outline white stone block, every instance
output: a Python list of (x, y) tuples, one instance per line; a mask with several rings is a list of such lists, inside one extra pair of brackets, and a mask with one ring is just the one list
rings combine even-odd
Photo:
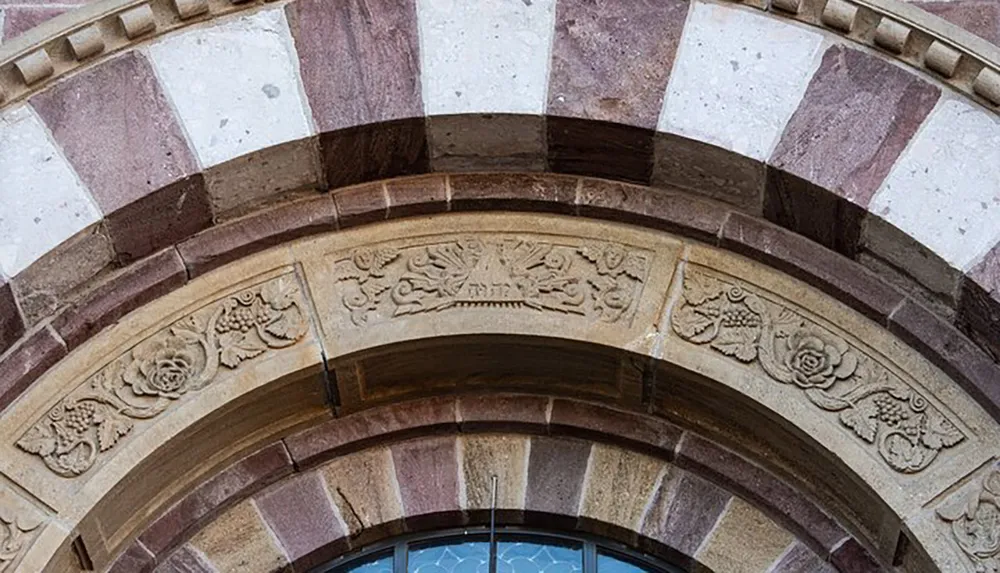
[(487, 113), (508, 113), (541, 114), (546, 108), (548, 71), (554, 27), (555, 0), (480, 0), (418, 0), (418, 21), (421, 38), (422, 78), (425, 109), (428, 114)]
[(99, 211), (73, 169), (62, 155), (42, 122), (30, 107), (21, 105), (0, 114), (0, 272), (7, 276), (14, 276), (50, 250), (82, 229), (100, 219)]
[(242, 155), (277, 144), (306, 137), (313, 133), (310, 117), (300, 86), (297, 57), (283, 9), (276, 8), (232, 19), (215, 26), (197, 29), (171, 36), (150, 46), (149, 52), (155, 68), (204, 167), (210, 167)]
[(817, 64), (823, 37), (819, 34), (774, 18), (733, 7), (695, 3), (684, 30), (665, 98), (658, 129), (716, 145), (759, 160), (766, 160), (800, 101)]
[(989, 249), (1000, 240), (1000, 123), (993, 114), (966, 101), (946, 98), (940, 102), (894, 167), (871, 202), (869, 209), (884, 218), (928, 247), (957, 269), (967, 270)]

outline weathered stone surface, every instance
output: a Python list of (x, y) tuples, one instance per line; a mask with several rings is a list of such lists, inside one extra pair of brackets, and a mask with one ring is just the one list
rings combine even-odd
[(288, 563), (288, 558), (277, 545), (273, 536), (263, 521), (253, 500), (246, 500), (231, 508), (192, 538), (190, 545), (204, 553), (207, 558), (218, 571), (238, 571), (251, 569), (265, 573), (282, 570)]
[(375, 532), (382, 531), (389, 535), (401, 533), (402, 527), (403, 509), (391, 452), (387, 447), (363, 451), (338, 458), (323, 466), (318, 470), (324, 478), (331, 496), (352, 537), (360, 536), (368, 530)]
[(531, 441), (529, 458), (525, 509), (532, 512), (540, 512), (563, 516), (577, 516), (588, 462), (592, 447), (590, 442), (560, 438), (534, 437)]
[(640, 225), (692, 237), (714, 243), (730, 209), (722, 204), (698, 200), (688, 195), (670, 190), (651, 189), (647, 187), (594, 179), (583, 179), (580, 184), (578, 207), (580, 216), (606, 219), (614, 221)]
[(800, 543), (796, 543), (793, 547), (784, 554), (773, 567), (770, 571), (773, 573), (835, 573), (836, 569), (829, 563), (823, 560), (807, 547)]
[(992, 356), (994, 360), (1000, 362), (1000, 245), (992, 249), (969, 273), (961, 285), (957, 321), (961, 328)]
[(424, 118), (418, 118), (365, 125), (322, 133), (320, 137), (321, 152), (325, 170), (327, 183), (331, 189), (373, 180), (426, 173), (429, 169), (429, 161)]
[(365, 410), (332, 420), (284, 439), (295, 463), (301, 467), (313, 465), (332, 456), (346, 446), (357, 449), (373, 438), (390, 435), (405, 436), (407, 431), (457, 430), (455, 398), (443, 397), (394, 404)]
[(727, 489), (741, 495), (765, 508), (802, 539), (817, 550), (826, 554), (845, 538), (846, 534), (840, 526), (800, 492), (749, 461), (704, 439), (689, 434), (681, 444), (678, 453), (677, 464), (726, 485)]
[(624, 125), (575, 118), (549, 117), (546, 121), (549, 169), (554, 172), (617, 179), (644, 184), (650, 181), (653, 165), (653, 131)]
[[(276, 145), (309, 137), (315, 133), (301, 91), (292, 38), (282, 8), (267, 8), (219, 20), (209, 27), (190, 27), (163, 37), (148, 47), (148, 52), (164, 90), (168, 94), (202, 167), (212, 167), (243, 155)], [(307, 162), (313, 151), (304, 148), (301, 152)]]
[(949, 21), (995, 44), (1000, 45), (1000, 6), (991, 0), (952, 0), (950, 1), (912, 1), (911, 3), (930, 13)]
[(859, 248), (859, 242), (867, 211), (849, 200), (797, 176), (769, 166), (767, 170), (763, 210), (764, 217), (786, 229), (850, 258), (854, 258)]
[(11, 284), (6, 283), (0, 276), (0, 355), (16, 342), (24, 332), (25, 321), (22, 318), (17, 308)]
[(372, 183), (334, 191), (331, 195), (336, 206), (339, 227), (344, 228), (376, 222), (387, 219), (389, 206), (384, 183)]
[(52, 324), (69, 349), (73, 349), (108, 326), (116, 322), (128, 313), (184, 285), (188, 278), (183, 262), (176, 249), (169, 248), (126, 267), (87, 291), (80, 299), (58, 315)]
[(129, 546), (115, 561), (108, 570), (108, 573), (136, 573), (142, 571), (149, 571), (155, 563), (154, 556), (138, 540)]
[(765, 160), (776, 139), (799, 103), (814, 68), (813, 61), (821, 46), (824, 37), (810, 29), (786, 24), (771, 17), (739, 6), (693, 3), (674, 65), (658, 126), (658, 131), (673, 133), (713, 144), (759, 161)]
[(99, 220), (100, 212), (90, 195), (47, 131), (43, 122), (28, 105), (19, 105), (0, 113), (0, 173), (4, 174), (4, 183), (0, 188), (0, 203), (3, 207), (3, 216), (0, 220), (0, 272), (7, 277), (16, 276), (51, 249)]
[(391, 450), (402, 502), (403, 511), (408, 523), (421, 524), (426, 522), (419, 517), (436, 513), (456, 514), (460, 512), (456, 439), (450, 435), (445, 437), (426, 438), (394, 444)]
[(1000, 367), (990, 357), (950, 324), (927, 309), (908, 299), (889, 317), (889, 330), (920, 351), (952, 377), (988, 412), (995, 417), (1000, 417), (1000, 371)]
[(655, 1), (651, 0), (597, 1), (570, 0), (557, 3), (554, 41), (548, 88), (548, 115), (595, 119), (652, 129), (656, 126), (662, 106), (662, 100), (689, 6), (686, 0)]
[(655, 165), (652, 174), (652, 185), (683, 188), (694, 194), (728, 204), (749, 214), (758, 215), (762, 210), (765, 182), (765, 165), (763, 161), (753, 159), (719, 146), (670, 133), (657, 133), (654, 142)]
[(334, 510), (330, 496), (322, 479), (316, 472), (309, 472), (286, 480), (258, 494), (254, 499), (260, 513), (290, 559), (303, 569), (319, 563), (310, 554), (346, 536), (344, 528)]
[(583, 437), (598, 437), (603, 440), (619, 441), (630, 447), (644, 447), (659, 456), (670, 459), (681, 434), (680, 428), (656, 417), (618, 410), (584, 402), (557, 399), (553, 400), (550, 423), (553, 432), (562, 432)]
[(60, 6), (30, 5), (5, 5), (0, 11), (0, 24), (2, 24), (2, 32), (0, 39), (8, 41), (52, 18), (73, 8), (68, 5), (76, 3), (72, 1)]
[(169, 552), (206, 521), (233, 503), (292, 471), (292, 463), (283, 445), (279, 443), (268, 446), (228, 467), (192, 491), (161, 516), (140, 535), (140, 541), (152, 552), (159, 557)]
[(546, 150), (545, 117), (535, 115), (490, 113), (483, 114), (440, 115), (427, 117), (427, 131), (429, 144), (431, 168), (438, 172), (517, 171), (544, 171), (546, 164)]
[(127, 52), (61, 82), (31, 98), (30, 102), (46, 123), (54, 137), (104, 213), (109, 214), (195, 172), (197, 168), (196, 162), (150, 64), (140, 52)]
[(432, 175), (423, 177), (408, 178), (386, 181), (385, 188), (388, 204), (388, 218), (415, 216), (448, 211), (447, 181), (444, 176)]
[(722, 246), (755, 258), (801, 279), (834, 296), (875, 321), (884, 323), (885, 319), (903, 300), (903, 295), (858, 264), (819, 245), (783, 229), (740, 214), (733, 214), (727, 221), (722, 231)]
[(546, 418), (549, 402), (548, 397), (525, 395), (473, 395), (458, 397), (458, 414), (460, 426), (463, 431), (486, 426), (493, 430), (524, 430), (544, 431), (547, 422)]
[(210, 565), (202, 552), (190, 545), (184, 545), (174, 552), (154, 570), (154, 573), (218, 573), (215, 568)]
[[(668, 467), (663, 461), (651, 457), (601, 444), (594, 444), (590, 456), (582, 501), (580, 505), (580, 516), (598, 523), (618, 526), (629, 531), (638, 531), (646, 508)], [(598, 530), (604, 529), (595, 523)]]
[(197, 175), (174, 183), (127, 205), (107, 216), (107, 225), (119, 263), (128, 263), (186, 239), (210, 225), (212, 217), (202, 175)]
[(49, 368), (66, 355), (67, 350), (63, 342), (49, 326), (42, 326), (24, 337), (0, 359), (0, 413), (22, 393), (27, 390), (31, 383)]
[(284, 242), (308, 235), (336, 229), (337, 219), (331, 194), (323, 193), (295, 200), (274, 208), (261, 211), (209, 228), (178, 245), (177, 249), (191, 277), (195, 277), (229, 262)]
[(355, 0), (332, 3), (321, 0), (307, 0), (289, 4), (286, 9), (296, 46), (303, 83), (317, 127), (323, 132), (359, 125), (420, 116), (423, 110), (420, 87), (420, 68), (415, 5), (411, 0), (395, 1), (384, 0), (368, 1)]
[(496, 475), (500, 483), (506, 484), (498, 492), (496, 508), (507, 510), (523, 510), (525, 501), (529, 441), (528, 437), (503, 435), (477, 435), (459, 437), (461, 468), (464, 477), (465, 491), (464, 508), (469, 509), (487, 509), (491, 506), (492, 484), (492, 476)]
[(572, 214), (576, 209), (575, 202), (578, 183), (577, 177), (520, 174), (496, 175), (454, 175), (449, 178), (451, 190), (451, 211), (474, 210), (496, 210), (539, 211)]
[[(789, 121), (769, 161), (773, 166), (833, 192), (862, 207), (867, 205), (901, 153), (936, 103), (941, 93), (940, 88), (921, 79), (912, 73), (873, 55), (836, 44), (826, 51), (819, 69), (813, 76), (798, 108)], [(794, 189), (777, 190), (794, 194)]]
[[(104, 224), (95, 224), (83, 230), (50, 251), (10, 281), (10, 286), (13, 290), (26, 322), (30, 326), (53, 313), (62, 305), (75, 300), (83, 286), (111, 266), (115, 258), (110, 238)], [(4, 332), (4, 328), (0, 325), (0, 332)], [(0, 348), (4, 347), (0, 340)]]
[(716, 528), (697, 554), (698, 560), (715, 571), (723, 571), (735, 573), (757, 573), (765, 570), (794, 542), (794, 537), (744, 501), (737, 498), (733, 498), (722, 515)]
[(871, 556), (854, 538), (848, 540), (843, 544), (831, 555), (830, 560), (834, 567), (841, 573), (881, 573), (883, 570), (874, 560)]
[(656, 492), (642, 525), (641, 532), (671, 548), (682, 556), (693, 557), (714, 527), (732, 497), (730, 493), (692, 474), (674, 469), (672, 479), (665, 479)]

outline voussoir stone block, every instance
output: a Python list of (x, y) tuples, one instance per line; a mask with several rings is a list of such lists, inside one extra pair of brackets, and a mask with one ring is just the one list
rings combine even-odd
[(459, 474), (456, 438), (452, 436), (443, 436), (417, 439), (393, 444), (391, 450), (405, 518), (409, 528), (436, 527), (455, 525), (460, 521)]
[(575, 201), (579, 179), (573, 177), (546, 175), (518, 174), (503, 175), (470, 174), (449, 176), (451, 192), (451, 211), (477, 210), (519, 210), (536, 212), (541, 211), (572, 214), (576, 211)]
[(252, 569), (266, 573), (281, 571), (288, 565), (289, 560), (277, 543), (252, 499), (248, 499), (231, 508), (198, 533), (190, 542), (191, 546), (203, 552), (208, 561), (219, 571), (238, 571)]
[(193, 153), (188, 147), (184, 135), (150, 63), (140, 51), (131, 51), (74, 75), (31, 98), (30, 102), (45, 122), (70, 162), (93, 195), (102, 212), (108, 215), (172, 183), (195, 173), (198, 169)]
[(968, 277), (963, 281), (959, 304), (958, 322), (974, 340), (987, 350), (996, 361), (1000, 361), (1000, 245), (992, 249), (969, 273)]
[(463, 114), (431, 116), (427, 118), (427, 132), (431, 169), (437, 172), (517, 171), (544, 171), (547, 163), (546, 154), (547, 146), (545, 124), (545, 119), (538, 115), (491, 113), (487, 114)]
[(16, 276), (51, 249), (100, 219), (100, 212), (74, 170), (49, 135), (43, 122), (28, 105), (20, 105), (0, 113), (0, 171), (3, 175), (3, 183), (0, 188), (0, 273), (8, 277)]
[[(319, 468), (335, 505), (353, 539), (368, 533), (381, 537), (380, 532), (389, 535), (401, 533), (402, 529), (403, 507), (391, 451), (387, 448), (376, 448), (340, 457)], [(359, 541), (364, 542), (365, 536)]]
[(359, 125), (421, 116), (423, 110), (420, 87), (421, 78), (415, 6), (413, 0), (351, 0), (340, 2), (328, 2), (324, 0), (305, 0), (288, 4), (286, 9), (298, 56), (303, 86), (308, 97), (313, 117), (320, 133)]
[(492, 484), (492, 476), (497, 476), (499, 484), (496, 507), (501, 510), (508, 510), (512, 519), (518, 520), (525, 505), (526, 484), (530, 438), (524, 436), (483, 434), (459, 437), (460, 459), (464, 486), (463, 507), (468, 510), (485, 510), (491, 508)]
[(403, 176), (425, 174), (429, 169), (429, 161), (425, 120), (421, 118), (390, 121), (347, 128), (321, 134), (320, 141), (327, 185), (332, 189), (369, 181)]
[(204, 554), (199, 550), (189, 545), (184, 545), (173, 553), (158, 566), (154, 569), (154, 573), (219, 573), (207, 560)]
[(325, 548), (346, 536), (347, 532), (336, 512), (322, 477), (314, 471), (292, 477), (260, 493), (254, 498), (258, 510), (291, 561), (303, 569), (318, 564), (326, 555)]
[(553, 432), (566, 433), (585, 438), (596, 438), (618, 442), (630, 447), (644, 449), (660, 457), (671, 459), (676, 445), (681, 437), (681, 429), (664, 420), (654, 417), (584, 402), (555, 398), (553, 403), (549, 422)]
[(669, 466), (661, 460), (637, 453), (601, 444), (594, 444), (589, 458), (586, 481), (580, 507), (580, 517), (593, 522), (593, 528), (598, 532), (611, 533), (605, 530), (607, 525), (616, 526), (630, 532), (639, 531), (645, 511), (662, 479), (669, 473)]
[(22, 393), (27, 390), (32, 382), (66, 355), (67, 351), (65, 344), (55, 333), (49, 325), (43, 325), (22, 337), (19, 342), (0, 357), (0, 413), (6, 408)]
[(673, 470), (669, 479), (664, 479), (662, 484), (657, 490), (642, 524), (642, 534), (662, 543), (672, 550), (689, 565), (693, 565), (693, 558), (704, 541), (714, 528), (720, 516), (729, 504), (732, 494), (690, 473), (680, 470)]
[(734, 573), (759, 573), (765, 570), (781, 556), (794, 541), (794, 537), (750, 505), (738, 498), (732, 498), (709, 538), (697, 553), (698, 560), (715, 571), (724, 571)]
[(447, 181), (445, 176), (437, 175), (430, 175), (421, 177), (403, 178), (385, 182), (385, 187), (389, 218), (413, 216), (444, 212), (449, 209), (448, 200)]
[[(580, 505), (580, 499), (583, 491), (585, 474), (592, 447), (590, 442), (572, 439), (541, 437), (532, 437), (530, 448), (525, 506), (526, 510), (533, 513), (537, 512), (554, 515), (574, 526)], [(544, 517), (538, 520), (544, 522)]]
[(484, 427), (497, 430), (544, 430), (547, 423), (546, 418), (550, 400), (545, 396), (523, 395), (488, 395), (469, 395), (459, 397), (457, 406), (460, 426), (463, 431)]
[(5, 281), (0, 276), (0, 357), (13, 344), (17, 341), (24, 332), (25, 321), (23, 321), (17, 307), (11, 285)]

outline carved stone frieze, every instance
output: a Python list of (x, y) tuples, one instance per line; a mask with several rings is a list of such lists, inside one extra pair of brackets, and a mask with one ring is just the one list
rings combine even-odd
[(43, 519), (38, 512), (29, 508), (27, 503), (8, 488), (0, 484), (0, 573), (13, 572), (40, 529)]
[(815, 405), (826, 412), (837, 413), (838, 420), (864, 442), (872, 445), (889, 466), (901, 473), (916, 473), (928, 467), (942, 450), (956, 445), (966, 438), (961, 430), (923, 396), (899, 377), (840, 337), (792, 310), (758, 296), (739, 284), (689, 269), (685, 274), (682, 297), (672, 312), (672, 329), (684, 340), (711, 348), (744, 363), (757, 363), (771, 379), (798, 389)]
[(610, 242), (594, 242), (581, 245), (564, 245), (522, 237), (500, 236), (467, 236), (453, 241), (402, 249), (390, 248), (359, 248), (335, 263), (336, 279), (350, 284), (340, 300), (357, 326), (368, 324), (372, 315), (387, 318), (473, 307), (493, 307), (575, 315), (609, 323), (631, 321), (648, 272), (650, 257), (646, 252)]
[(262, 355), (269, 350), (287, 347), (302, 339), (308, 330), (298, 286), (294, 278), (286, 275), (245, 290), (201, 309), (145, 340), (102, 369), (53, 407), (16, 442), (18, 447), (42, 458), (49, 469), (63, 477), (79, 476), (91, 468), (101, 454), (110, 450), (131, 431), (137, 421), (156, 417), (185, 395), (199, 391), (212, 383), (220, 369), (235, 369), (243, 362)]
[(938, 517), (950, 525), (953, 539), (971, 561), (977, 573), (1000, 573), (1000, 464), (994, 464), (980, 482), (937, 510)]

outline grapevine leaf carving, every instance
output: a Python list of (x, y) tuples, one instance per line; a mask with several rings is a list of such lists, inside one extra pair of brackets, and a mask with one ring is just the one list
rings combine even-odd
[(34, 535), (41, 525), (41, 521), (27, 516), (0, 501), (0, 573), (13, 572), (20, 558), (27, 549)]
[(101, 455), (111, 450), (134, 429), (135, 421), (155, 418), (186, 395), (201, 390), (214, 380), (220, 368), (234, 369), (272, 349), (284, 348), (299, 341), (307, 330), (297, 285), (286, 275), (226, 298), (178, 321), (139, 344), (104, 368), (62, 400), (26, 431), (16, 444), (23, 451), (39, 456), (50, 470), (63, 477), (76, 477), (88, 471)]
[(953, 539), (970, 561), (977, 573), (1000, 573), (1000, 464), (994, 464), (979, 483), (950, 499), (937, 510), (938, 517), (950, 525)]
[(837, 414), (838, 420), (864, 443), (870, 444), (890, 467), (902, 473), (916, 473), (928, 467), (942, 450), (957, 446), (966, 436), (926, 399), (896, 376), (838, 336), (809, 321), (791, 309), (769, 302), (740, 285), (697, 271), (689, 271), (684, 278), (682, 297), (671, 314), (671, 327), (681, 338), (694, 344), (706, 345), (718, 352), (747, 364), (757, 363), (768, 376), (779, 383), (798, 388), (818, 409)]

